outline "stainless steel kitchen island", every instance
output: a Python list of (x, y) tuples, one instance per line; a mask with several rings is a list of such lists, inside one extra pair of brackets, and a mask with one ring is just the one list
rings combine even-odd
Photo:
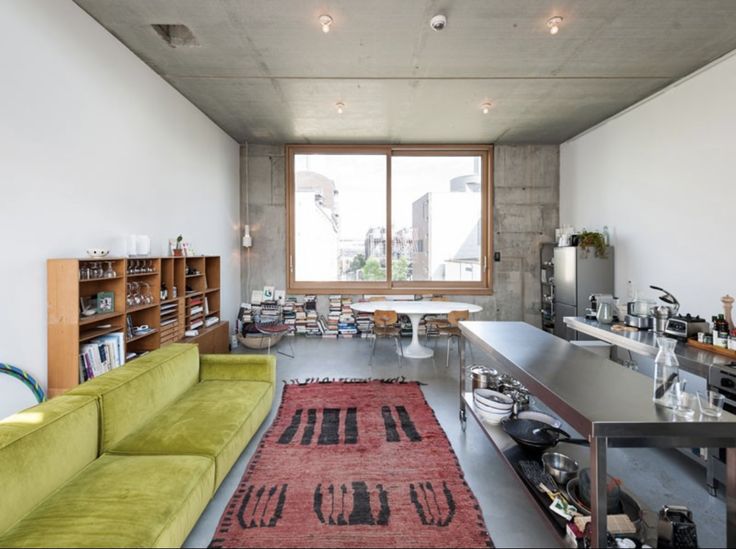
[[(606, 547), (606, 460), (608, 447), (686, 447), (695, 446), (727, 448), (726, 503), (726, 540), (729, 547), (736, 546), (736, 416), (724, 412), (721, 418), (714, 419), (697, 414), (690, 420), (680, 419), (667, 409), (655, 406), (652, 400), (652, 381), (643, 376), (523, 322), (490, 322), (470, 321), (459, 323), (463, 337), (489, 354), (495, 361), (494, 366), (522, 382), (529, 391), (590, 442), (590, 463), (592, 480), (591, 505), (593, 542), (596, 547)], [(460, 419), (464, 427), (467, 420), (467, 379), (463, 344), (461, 346), (459, 380)], [(494, 435), (484, 423), (478, 422), (492, 441)]]

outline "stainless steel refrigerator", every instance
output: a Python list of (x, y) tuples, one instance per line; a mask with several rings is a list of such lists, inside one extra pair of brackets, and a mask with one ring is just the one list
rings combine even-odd
[(554, 302), (555, 324), (555, 335), (568, 340), (573, 339), (584, 339), (574, 331), (567, 328), (563, 321), (565, 316), (584, 316), (586, 308), (590, 306), (589, 299), (590, 295), (596, 293), (613, 294), (614, 288), (614, 247), (608, 247), (605, 258), (596, 257), (594, 249), (583, 250), (579, 247), (555, 247), (554, 252), (554, 275), (555, 297)]

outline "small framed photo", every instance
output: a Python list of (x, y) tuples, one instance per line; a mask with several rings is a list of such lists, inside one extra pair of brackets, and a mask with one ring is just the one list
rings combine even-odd
[(260, 305), (263, 300), (263, 292), (260, 290), (253, 290), (251, 294), (251, 303), (255, 305)]
[(99, 313), (109, 313), (114, 312), (114, 293), (109, 291), (105, 291), (97, 293), (96, 307), (96, 311), (99, 315)]
[(263, 300), (266, 301), (272, 301), (274, 300), (275, 288), (274, 286), (265, 286), (263, 290)]
[(283, 305), (285, 302), (285, 294), (286, 296), (285, 290), (278, 290), (276, 291), (275, 292), (275, 300), (279, 305)]

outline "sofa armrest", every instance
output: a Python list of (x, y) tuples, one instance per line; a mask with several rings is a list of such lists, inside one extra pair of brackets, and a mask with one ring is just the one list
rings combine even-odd
[(245, 355), (233, 354), (227, 355), (207, 354), (200, 356), (200, 381), (217, 380), (263, 381), (275, 385), (276, 377), (276, 357), (269, 355)]

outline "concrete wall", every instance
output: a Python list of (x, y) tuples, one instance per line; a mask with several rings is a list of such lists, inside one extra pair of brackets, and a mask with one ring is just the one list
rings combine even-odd
[(736, 294), (736, 256), (733, 252), (733, 230), (736, 211), (736, 183), (734, 175), (736, 112), (736, 56), (735, 52), (586, 133), (561, 145), (561, 222), (581, 227), (599, 227), (606, 225), (614, 229), (616, 293), (627, 298), (627, 281), (631, 280), (635, 288), (647, 288), (651, 283), (666, 288), (681, 301), (683, 312), (710, 316), (722, 311), (720, 297), (727, 293)]
[[(234, 321), (239, 297), (239, 145), (70, 0), (3, 0), (0, 4), (0, 159), (0, 248), (4, 257), (0, 271), (3, 310), (0, 314), (0, 360), (26, 369), (46, 385), (46, 258), (83, 256), (87, 248), (104, 247), (119, 255), (125, 254), (124, 235), (131, 233), (151, 235), (153, 254), (165, 253), (167, 239), (181, 233), (201, 252), (222, 255), (223, 316)], [(0, 379), (0, 417), (13, 410), (15, 393), (4, 384)]]
[[(524, 320), (539, 326), (540, 293), (539, 284), (539, 243), (553, 240), (555, 228), (558, 224), (559, 182), (559, 150), (556, 145), (495, 146), (494, 171), (494, 250), (501, 253), (501, 261), (494, 264), (494, 296), (457, 296), (458, 300), (480, 304), (485, 309), (474, 319)], [(242, 296), (248, 302), (252, 290), (268, 285), (286, 288), (286, 254), (285, 171), (284, 147), (276, 145), (249, 144), (241, 147), (242, 219), (250, 221), (254, 247), (242, 251)], [(319, 307), (326, 311), (326, 297), (319, 299)]]

